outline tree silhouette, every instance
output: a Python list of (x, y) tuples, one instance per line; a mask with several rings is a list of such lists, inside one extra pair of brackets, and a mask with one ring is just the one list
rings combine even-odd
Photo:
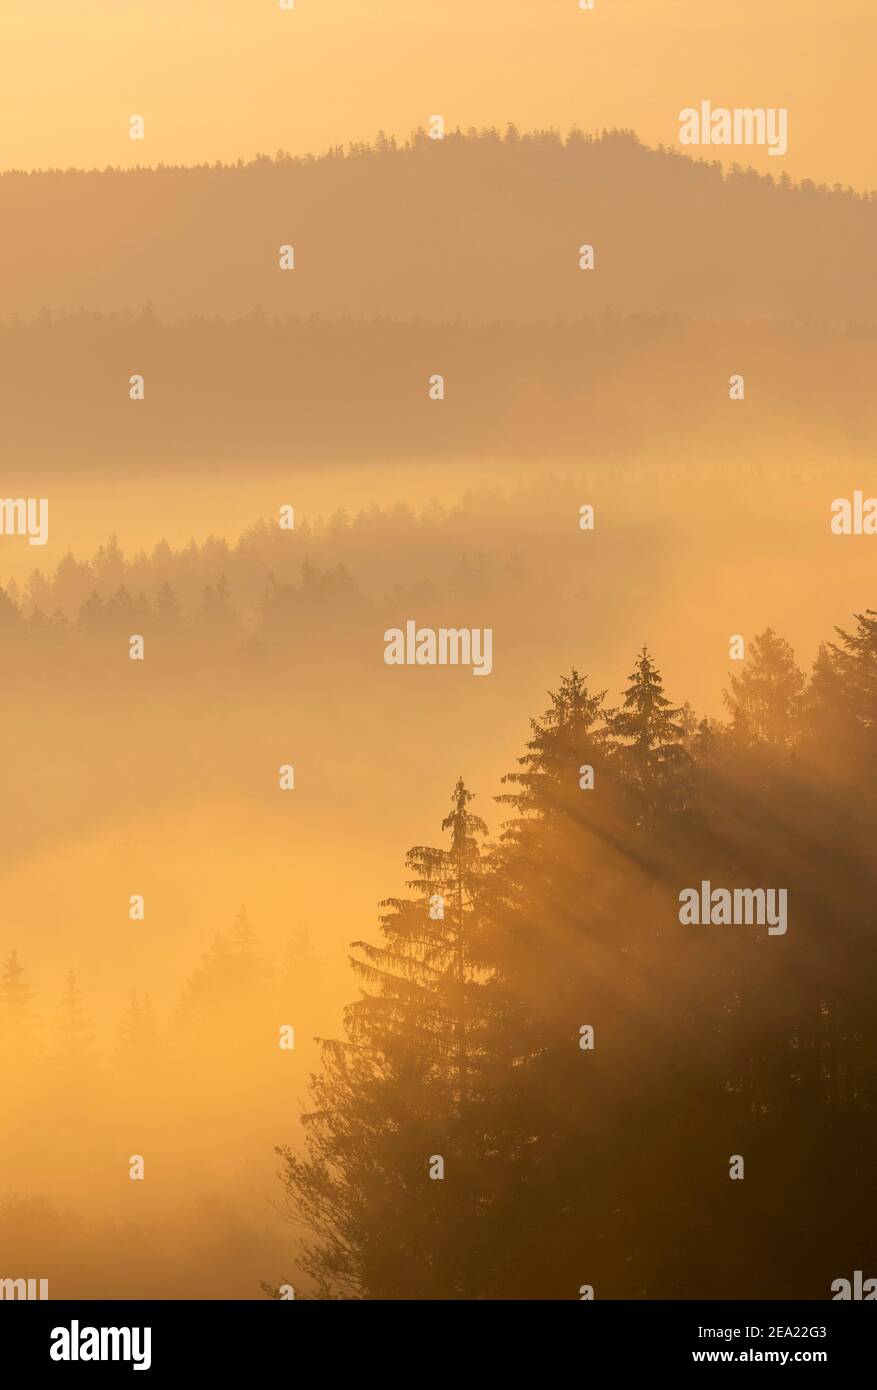
[(683, 712), (681, 707), (674, 707), (665, 695), (661, 676), (644, 645), (629, 679), (630, 684), (623, 694), (623, 706), (608, 719), (609, 730), (620, 745), (616, 753), (616, 761), (624, 778), (635, 793), (639, 806), (638, 823), (642, 829), (653, 828), (662, 812), (684, 809), (689, 800), (688, 757), (684, 747), (686, 729), (679, 719)]
[(80, 988), (75, 973), (71, 970), (67, 974), (59, 1010), (55, 1019), (53, 1039), (53, 1064), (61, 1074), (68, 1073), (88, 1074), (95, 1066), (97, 1059), (94, 1043), (94, 1038)]
[(799, 735), (799, 724), (806, 681), (804, 675), (796, 666), (792, 647), (768, 627), (764, 632), (752, 639), (748, 656), (739, 675), (729, 674), (730, 692), (724, 692), (725, 703), (731, 713), (735, 735), (744, 742), (762, 741), (779, 748), (793, 743)]
[[(345, 1014), (346, 1041), (325, 1043), (301, 1151), (281, 1149), (287, 1215), (312, 1233), (300, 1264), (318, 1297), (565, 1298), (589, 1281), (605, 1296), (817, 1296), (838, 1249), (875, 1230), (863, 1175), (877, 1152), (877, 1077), (873, 999), (877, 962), (867, 910), (877, 893), (872, 850), (877, 804), (862, 779), (867, 760), (851, 761), (840, 782), (815, 775), (813, 710), (846, 700), (859, 742), (870, 740), (877, 704), (871, 682), (872, 627), (862, 622), (820, 655), (806, 698), (787, 643), (769, 631), (755, 646), (749, 678), (732, 693), (732, 723), (699, 720), (690, 706), (672, 707), (650, 654), (643, 648), (619, 710), (608, 710), (576, 670), (560, 681), (498, 798), (512, 812), (498, 842), (483, 853), (484, 826), (468, 809), (469, 794), (459, 781), (445, 826), (451, 847), (416, 847), (407, 857), (412, 895), (385, 901), (381, 944), (356, 943), (355, 970), (365, 988)], [(780, 950), (754, 925), (684, 927), (679, 917), (679, 888), (706, 878), (726, 886), (784, 885), (795, 914)], [(766, 1176), (739, 1194), (720, 1169), (733, 1151)], [(424, 1181), (424, 1162), (432, 1154), (447, 1160), (444, 1182)], [(796, 759), (776, 756), (791, 740), (790, 722), (800, 713)]]
[(591, 766), (597, 777), (606, 764), (608, 743), (603, 718), (603, 704), (606, 692), (590, 694), (582, 676), (574, 668), (570, 675), (562, 677), (558, 692), (549, 694), (551, 704), (541, 720), (530, 719), (532, 735), (519, 762), (524, 771), (505, 774), (503, 782), (516, 786), (519, 790), (497, 797), (500, 803), (512, 805), (518, 814), (518, 822), (505, 828), (508, 835), (520, 831), (520, 819), (538, 812), (548, 816), (561, 808), (568, 815), (574, 806), (582, 810), (588, 803), (580, 794), (580, 767)]
[(837, 629), (841, 644), (832, 644), (830, 649), (843, 684), (847, 706), (862, 729), (870, 734), (877, 728), (877, 610), (866, 609), (864, 613), (856, 614), (856, 630), (850, 633)]
[(13, 950), (7, 958), (0, 972), (0, 1046), (7, 1057), (22, 1059), (33, 1049), (35, 1042), (35, 1032), (32, 1014), (32, 991), (26, 980), (24, 968), (19, 961), (17, 952)]
[(120, 1070), (127, 1073), (141, 1074), (150, 1071), (156, 1061), (159, 1039), (156, 1015), (151, 999), (132, 990), (126, 1010), (120, 1022), (115, 1051), (115, 1061)]
[[(345, 1012), (346, 1041), (322, 1043), (323, 1069), (312, 1081), (313, 1110), (305, 1117), (305, 1156), (281, 1148), (287, 1214), (310, 1229), (315, 1238), (306, 1244), (301, 1263), (324, 1297), (416, 1298), (476, 1296), (481, 1281), (474, 1271), (473, 1227), (483, 1206), (483, 1163), (486, 1159), (481, 1084), (486, 1048), (486, 1021), (480, 1005), (483, 976), (478, 964), (478, 902), (485, 823), (467, 808), (473, 796), (459, 779), (442, 829), (450, 832), (449, 847), (415, 846), (405, 857), (415, 897), (386, 899), (381, 920), (382, 946), (355, 941), (354, 970), (367, 986)], [(436, 1155), (448, 1166), (445, 1180), (432, 1180), (427, 1169)]]

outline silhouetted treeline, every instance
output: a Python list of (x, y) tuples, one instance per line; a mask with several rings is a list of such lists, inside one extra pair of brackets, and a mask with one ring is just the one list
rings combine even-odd
[[(826, 319), (874, 318), (877, 305), (874, 198), (735, 168), (724, 176), (718, 163), (692, 159), (672, 150), (647, 148), (629, 131), (521, 134), (511, 125), (502, 136), (497, 130), (449, 132), (443, 141), (431, 141), (421, 129), (400, 149), (389, 139), (303, 158), (258, 156), (245, 164), (132, 170), (12, 172), (0, 176), (0, 211), (6, 251), (0, 270), (0, 299), (8, 311), (26, 315), (49, 309), (140, 310), (150, 300), (165, 318), (207, 313), (235, 317), (260, 305), (269, 313), (476, 319), (545, 320), (603, 311)], [(578, 272), (578, 247), (587, 242), (596, 248), (596, 272)], [(295, 246), (295, 270), (283, 275), (277, 267), (282, 244)]]
[[(727, 689), (730, 723), (698, 721), (688, 706), (671, 701), (650, 653), (642, 648), (617, 703), (574, 670), (552, 694), (500, 799), (511, 817), (493, 845), (461, 779), (455, 788), (440, 847), (416, 846), (408, 855), (410, 895), (385, 902), (380, 945), (355, 942), (361, 998), (347, 1009), (345, 1041), (327, 1042), (304, 1129), (305, 1147), (281, 1150), (288, 1212), (313, 1233), (298, 1273), (318, 1297), (576, 1299), (587, 1284), (598, 1297), (828, 1298), (832, 1281), (872, 1262), (877, 1232), (871, 1189), (877, 1146), (877, 946), (874, 935), (877, 733), (877, 612), (868, 609), (823, 647), (808, 681), (786, 642), (769, 628), (756, 639)], [(714, 888), (787, 890), (787, 930), (769, 935), (767, 923), (683, 925), (679, 894), (706, 881)], [(744, 1159), (744, 1179), (730, 1177), (735, 1155)]]
[[(571, 323), (407, 324), (379, 317), (367, 322), (267, 318), (259, 312), (231, 323), (213, 319), (165, 323), (152, 314), (104, 316), (83, 313), (0, 324), (0, 394), (13, 495), (46, 488), (47, 481), (80, 465), (91, 475), (117, 474), (119, 458), (144, 470), (144, 483), (182, 465), (198, 476), (229, 460), (350, 464), (365, 460), (523, 456), (554, 461), (671, 454), (674, 460), (735, 459), (768, 449), (781, 454), (792, 440), (798, 458), (872, 449), (877, 426), (872, 385), (877, 369), (877, 330), (871, 327), (700, 321), (654, 314), (585, 318), (596, 306), (583, 300)], [(746, 402), (732, 406), (728, 397), (731, 373), (745, 377)], [(444, 400), (430, 399), (430, 381), (436, 374), (444, 378)], [(144, 377), (144, 399), (130, 399), (130, 377)]]
[[(61, 667), (112, 670), (111, 654), (137, 632), (150, 642), (150, 653), (178, 674), (192, 664), (227, 663), (230, 653), (243, 653), (254, 666), (262, 657), (301, 662), (300, 641), (306, 641), (312, 665), (314, 649), (379, 653), (384, 619), (396, 621), (407, 603), (425, 616), (450, 602), (483, 612), (486, 602), (494, 616), (517, 603), (522, 587), (538, 593), (541, 583), (515, 549), (515, 538), (523, 539), (533, 514), (491, 493), (469, 495), (457, 508), (447, 509), (435, 501), (418, 513), (403, 503), (349, 514), (342, 508), (326, 519), (298, 518), (293, 531), (264, 520), (247, 528), (235, 544), (217, 536), (176, 550), (161, 540), (150, 553), (125, 554), (113, 535), (87, 560), (68, 553), (51, 573), (36, 568), (22, 586), (12, 579), (0, 592), (0, 665), (21, 674), (61, 663)], [(484, 554), (484, 527), (500, 510), (508, 512), (510, 530), (500, 555)], [(416, 566), (411, 582), (403, 587), (396, 577)], [(358, 573), (356, 580), (340, 556), (346, 554)], [(577, 512), (572, 498), (566, 506), (573, 522)]]

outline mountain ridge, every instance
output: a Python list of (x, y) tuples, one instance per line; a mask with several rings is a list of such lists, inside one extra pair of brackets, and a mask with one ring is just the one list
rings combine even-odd
[[(124, 170), (6, 172), (0, 176), (0, 212), (7, 252), (0, 263), (0, 300), (7, 313), (30, 316), (42, 309), (139, 312), (148, 303), (165, 319), (210, 314), (233, 319), (259, 308), (270, 314), (516, 322), (566, 320), (601, 313), (696, 313), (706, 317), (877, 322), (877, 197), (790, 180), (643, 145), (631, 131), (607, 131), (595, 136), (544, 131), (522, 136), (512, 125), (507, 131), (453, 132), (434, 142), (421, 130), (402, 146), (380, 135), (375, 143), (333, 148), (321, 156), (263, 156), (231, 165), (161, 166)], [(595, 269), (579, 269), (579, 247), (594, 246)], [(295, 269), (280, 271), (280, 247), (295, 247)]]

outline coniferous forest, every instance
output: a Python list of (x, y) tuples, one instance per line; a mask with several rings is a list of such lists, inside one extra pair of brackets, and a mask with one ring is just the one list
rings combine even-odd
[[(301, 1263), (319, 1297), (517, 1299), (574, 1297), (583, 1283), (612, 1298), (820, 1298), (845, 1259), (866, 1258), (875, 1236), (869, 1185), (877, 1141), (875, 1118), (874, 774), (877, 731), (877, 612), (869, 609), (823, 647), (807, 680), (787, 643), (769, 628), (753, 642), (750, 660), (726, 691), (727, 722), (700, 720), (667, 694), (655, 658), (644, 646), (618, 699), (574, 669), (559, 680), (504, 785), (502, 830), (491, 842), (474, 791), (458, 778), (434, 846), (414, 846), (406, 857), (409, 894), (384, 901), (378, 940), (355, 942), (352, 966), (361, 990), (345, 1012), (344, 1038), (327, 1040), (304, 1123), (305, 1149), (281, 1152), (288, 1212), (315, 1232)], [(678, 891), (703, 880), (764, 886), (779, 879), (788, 889), (789, 925), (784, 936), (747, 925), (679, 925)], [(727, 1182), (728, 1155), (746, 1154), (746, 1184)], [(446, 1180), (430, 1181), (428, 1169), (440, 1156)]]
[[(280, 1146), (276, 1230), (262, 1245), (242, 1223), (238, 1239), (272, 1264), (261, 1281), (269, 1295), (288, 1279), (299, 1297), (394, 1299), (576, 1298), (583, 1284), (614, 1298), (820, 1298), (854, 1261), (865, 1261), (875, 1230), (867, 1183), (875, 1158), (874, 772), (877, 732), (877, 611), (866, 609), (820, 646), (810, 673), (800, 670), (790, 645), (769, 627), (752, 641), (747, 659), (726, 681), (724, 718), (699, 718), (681, 691), (666, 690), (657, 655), (643, 645), (615, 690), (600, 689), (576, 667), (560, 676), (495, 790), (449, 774), (432, 841), (406, 853), (399, 893), (381, 902), (378, 930), (356, 923), (346, 986), (299, 923), (279, 950), (266, 953), (245, 908), (223, 926), (176, 998), (156, 1001), (132, 988), (106, 1046), (96, 1045), (86, 985), (71, 968), (52, 998), (33, 997), (23, 948), (10, 951), (0, 974), (0, 1032), (15, 1065), (3, 1074), (5, 1105), (24, 1117), (34, 1096), (89, 1130), (86, 1149), (107, 1126), (107, 1110), (132, 1118), (157, 1147), (169, 1116), (193, 1106), (229, 1144), (245, 1113), (267, 1149), (293, 1118), (282, 1056), (268, 1070), (257, 1018), (296, 1015), (301, 1132)], [(787, 922), (771, 931), (765, 922), (680, 921), (680, 892), (703, 883), (787, 889)], [(60, 1265), (81, 1239), (80, 1225), (49, 1200), (12, 1191), (0, 1207), (0, 1228), (9, 1249), (42, 1238)], [(134, 1289), (168, 1237), (154, 1222), (107, 1223), (91, 1236), (98, 1249), (126, 1240)], [(345, 990), (349, 1001), (338, 1034), (312, 1040)], [(745, 1155), (746, 1183), (727, 1182), (730, 1156)], [(179, 1268), (180, 1289), (195, 1292), (199, 1273)], [(191, 1239), (193, 1262), (204, 1258), (202, 1231)]]
[[(307, 154), (304, 97), (276, 137), (299, 152), (253, 156), (230, 115), (228, 139), (177, 145), (172, 112), (144, 107), (148, 144), (129, 149), (126, 121), (104, 167), (0, 158), (0, 394), (7, 498), (0, 498), (0, 673), (4, 711), (0, 813), (0, 1275), (47, 1278), (53, 1300), (830, 1300), (837, 1280), (877, 1279), (871, 1182), (877, 1157), (876, 876), (877, 650), (875, 423), (877, 202), (856, 151), (806, 146), (792, 112), (789, 169), (763, 150), (674, 149), (676, 103), (646, 141), (612, 105), (598, 113), (593, 66), (583, 109), (561, 129), (515, 126), (509, 93), (432, 139), (421, 94), (408, 131), (364, 141), (358, 108)], [(572, 2), (542, 30), (549, 7), (496, 5), (484, 52), (525, 21), (559, 64), (586, 33), (625, 46), (652, 0), (587, 12)], [(215, 56), (224, 8), (269, 65), (281, 22), (302, 46), (344, 7), (380, 29), (373, 6), (284, 7), (216, 0), (195, 36)], [(398, 25), (431, 54), (434, 36), (414, 7)], [(138, 52), (170, 21), (155, 6), (136, 33)], [(694, 28), (732, 26), (741, 7), (714, 7)], [(490, 633), (489, 662), (429, 655), (464, 651)], [(463, 5), (439, 6), (446, 40)]]

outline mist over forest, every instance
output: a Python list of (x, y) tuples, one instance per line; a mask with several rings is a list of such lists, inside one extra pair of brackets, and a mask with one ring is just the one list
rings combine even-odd
[[(875, 493), (875, 197), (648, 150), (630, 131), (521, 134), (512, 128), (365, 146), (186, 169), (8, 171), (0, 176), (0, 388), (8, 496), (48, 499), (49, 543), (0, 537), (0, 669), (5, 693), (0, 944), (0, 1252), (51, 1279), (54, 1297), (262, 1298), (291, 1282), (298, 1298), (574, 1298), (583, 1282), (609, 1297), (826, 1297), (831, 1279), (866, 1264), (875, 1232), (866, 1179), (875, 1161), (873, 870), (877, 647), (872, 538), (831, 531), (832, 501)], [(493, 670), (387, 666), (384, 634), (407, 623), (493, 632)], [(679, 922), (679, 891), (709, 879), (717, 888), (786, 888), (789, 929)], [(728, 1182), (727, 1158), (746, 1152), (747, 1182)], [(128, 1155), (146, 1155), (147, 1181), (129, 1182)], [(282, 244), (295, 244), (295, 271), (278, 270)], [(595, 270), (578, 269), (581, 243), (595, 247)], [(444, 1183), (426, 1172), (436, 1152), (448, 1162)]]

